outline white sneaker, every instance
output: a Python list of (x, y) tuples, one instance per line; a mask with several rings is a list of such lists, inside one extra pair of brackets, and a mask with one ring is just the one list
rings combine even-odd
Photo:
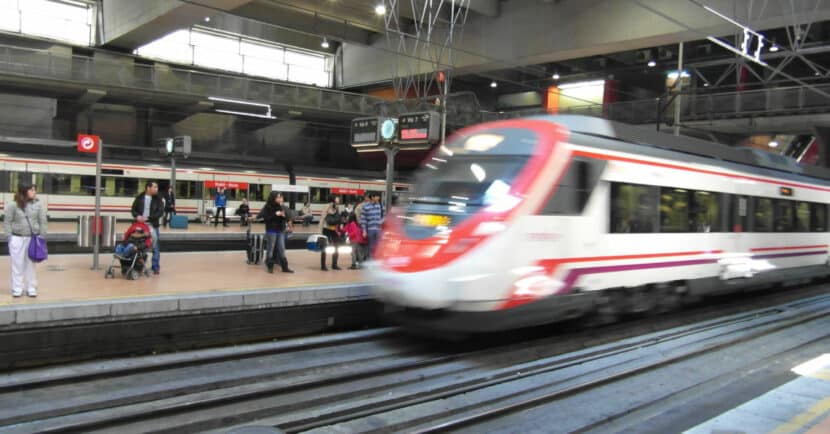
[(30, 297), (37, 297), (37, 290), (35, 289), (30, 289), (27, 291), (27, 295)]
[(12, 292), (12, 296), (16, 298), (18, 298), (22, 296), (23, 295), (22, 291), (17, 292), (13, 291)]

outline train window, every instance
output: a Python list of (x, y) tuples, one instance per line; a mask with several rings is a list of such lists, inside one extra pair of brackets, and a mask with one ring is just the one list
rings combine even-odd
[[(133, 197), (138, 195), (139, 191), (139, 180), (135, 178), (115, 178), (115, 195), (122, 197)], [(143, 184), (142, 186), (142, 192), (143, 190)]]
[(582, 213), (599, 178), (604, 162), (589, 160), (574, 159), (563, 176), (553, 195), (543, 209), (541, 214), (550, 215), (577, 215)]
[[(95, 196), (96, 176), (80, 176), (80, 190), (77, 194), (84, 195), (90, 195)], [(103, 179), (102, 180), (102, 186), (104, 186)]]
[(720, 194), (716, 193), (701, 191), (695, 191), (692, 195), (692, 204), (690, 212), (690, 217), (691, 231), (696, 232), (718, 232), (723, 231), (720, 209)]
[(329, 200), (330, 192), (330, 188), (326, 188), (310, 187), (311, 203), (327, 203)]
[(660, 188), (660, 232), (689, 232), (689, 191), (684, 189)]
[(774, 232), (794, 232), (794, 208), (795, 202), (787, 200), (774, 200)]
[(201, 183), (196, 181), (176, 181), (176, 199), (195, 199), (199, 198), (201, 194), (198, 188)]
[(773, 200), (768, 198), (759, 198), (755, 197), (753, 201), (754, 208), (753, 213), (753, 225), (752, 232), (772, 232), (773, 230), (774, 215), (773, 206)]
[(271, 188), (271, 184), (249, 184), (249, 201), (265, 201), (270, 193)]
[(795, 225), (793, 230), (797, 232), (810, 232), (810, 204), (803, 202), (797, 202), (795, 206)]
[(29, 172), (11, 172), (9, 187), (9, 192), (16, 193), (17, 188), (20, 182), (30, 183), (34, 183), (37, 187), (37, 191), (44, 191), (44, 174), (36, 174)]
[(655, 232), (659, 216), (657, 204), (659, 187), (614, 183), (612, 187), (611, 226), (611, 232), (620, 233), (646, 233)]
[(64, 174), (52, 174), (48, 177), (50, 178), (50, 184), (51, 184), (49, 189), (51, 194), (59, 195), (68, 194), (73, 194), (72, 187), (72, 175)]
[(819, 204), (813, 203), (810, 204), (811, 212), (811, 231), (816, 232), (823, 232), (827, 231), (827, 204)]

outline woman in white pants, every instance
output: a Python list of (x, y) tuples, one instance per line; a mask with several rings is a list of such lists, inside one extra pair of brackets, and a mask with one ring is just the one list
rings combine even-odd
[(28, 249), (32, 234), (45, 235), (47, 231), (46, 210), (36, 197), (36, 191), (34, 186), (30, 184), (20, 184), (14, 197), (14, 201), (6, 204), (4, 221), (5, 231), (8, 236), (8, 246), (11, 263), (11, 290), (14, 297), (22, 297), (24, 286), (29, 297), (37, 297), (37, 279), (35, 265), (28, 256)]

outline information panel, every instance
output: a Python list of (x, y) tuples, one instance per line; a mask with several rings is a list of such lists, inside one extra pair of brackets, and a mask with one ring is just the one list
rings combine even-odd
[(377, 117), (370, 117), (366, 118), (357, 118), (352, 120), (351, 127), (351, 144), (353, 147), (376, 146), (379, 144), (379, 122)]
[(436, 112), (422, 112), (401, 115), (398, 119), (398, 143), (403, 144), (416, 144), (437, 143), (440, 139), (440, 118)]

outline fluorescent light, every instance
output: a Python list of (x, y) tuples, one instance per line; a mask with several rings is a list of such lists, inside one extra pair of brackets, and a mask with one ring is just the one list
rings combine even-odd
[(210, 22), (211, 19), (209, 19), (211, 18), (206, 16), (204, 19), (205, 22)]
[(243, 105), (246, 105), (260, 107), (265, 107), (271, 109), (269, 104), (240, 100), (226, 98), (210, 96), (207, 98), (212, 101), (225, 102)]
[(649, 60), (648, 64), (646, 64), (650, 67), (655, 67), (656, 65), (656, 61), (652, 60)]
[[(672, 71), (666, 74), (669, 79), (677, 79), (678, 75), (677, 71)], [(681, 77), (686, 78), (690, 77), (690, 75), (687, 71), (683, 70), (680, 74)]]
[(564, 84), (559, 86), (560, 89), (567, 89), (585, 87), (595, 86), (599, 86), (604, 84), (606, 80), (596, 80), (592, 81), (579, 82)]
[(771, 52), (775, 52), (779, 51), (779, 47), (775, 44), (771, 46), (769, 50)]
[(216, 109), (215, 112), (228, 114), (232, 114), (242, 116), (246, 116), (267, 119), (277, 119), (275, 116), (271, 115), (269, 110), (267, 114), (260, 114), (245, 112), (230, 110)]
[(554, 81), (555, 80), (557, 80), (561, 77), (560, 76), (558, 73), (554, 73), (552, 77)]
[(386, 11), (386, 8), (384, 4), (380, 4), (375, 7), (374, 11), (376, 15), (385, 15)]
[(208, 171), (211, 171), (215, 169), (208, 167), (202, 167), (198, 169)]
[(759, 64), (766, 66), (769, 64), (761, 60), (742, 52), (726, 43), (712, 36), (707, 36), (707, 40), (716, 44), (727, 50), (732, 52), (738, 55), (753, 61)]
[(492, 88), (496, 88), (498, 85), (496, 81), (492, 81), (490, 84), (491, 89)]
[(779, 142), (775, 140), (773, 140), (768, 143), (768, 147), (775, 148), (779, 146)]
[(710, 83), (706, 82), (705, 84), (704, 82), (704, 87), (709, 87), (710, 85)]
[(326, 37), (324, 37), (321, 43), (321, 47), (324, 48), (328, 49), (330, 46), (329, 42), (328, 42)]
[(474, 163), (472, 164), (471, 164), (470, 168), (474, 176), (480, 184), (486, 177), (486, 171), (479, 165), (475, 163)]

